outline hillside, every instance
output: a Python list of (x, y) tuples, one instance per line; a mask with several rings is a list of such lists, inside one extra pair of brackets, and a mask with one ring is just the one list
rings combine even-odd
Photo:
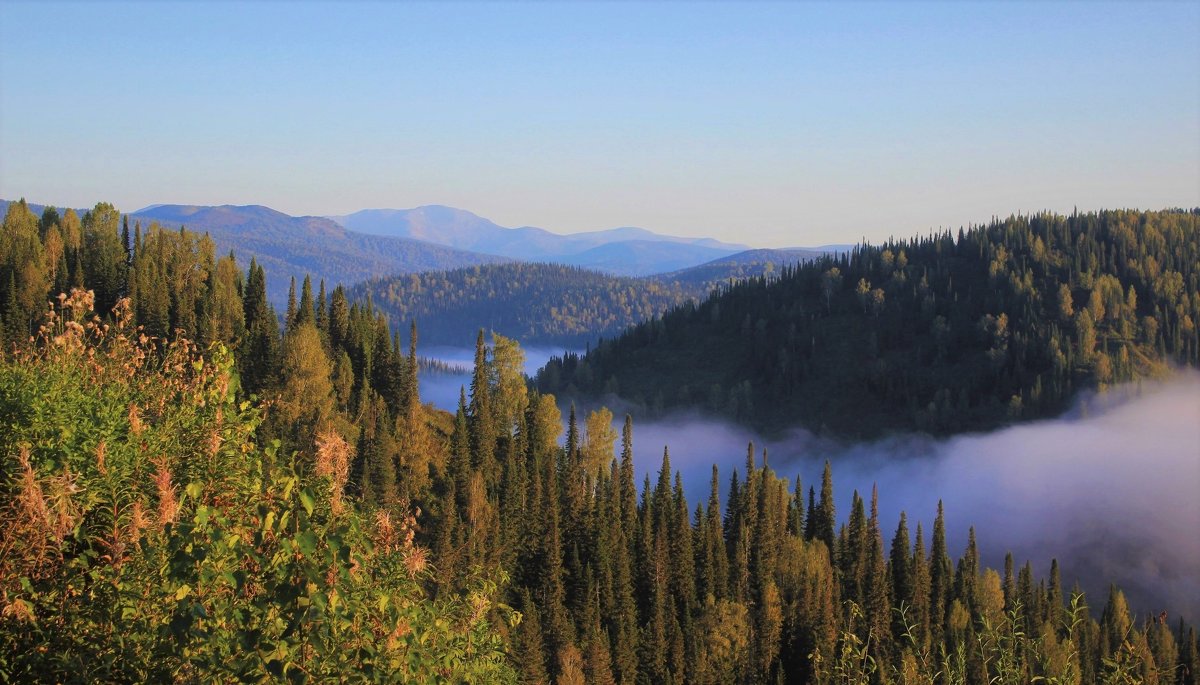
[(1014, 217), (969, 230), (857, 249), (851, 253), (782, 270), (778, 279), (752, 279), (723, 289), (699, 305), (687, 303), (591, 350), (586, 356), (553, 360), (536, 377), (540, 391), (592, 397), (611, 392), (654, 413), (682, 407), (700, 407), (769, 431), (798, 425), (840, 435), (866, 437), (894, 430), (946, 433), (990, 428), (1015, 419), (1044, 417), (1061, 411), (1077, 390), (1163, 371), (1169, 364), (1196, 364), (1200, 352), (1195, 321), (1200, 320), (1200, 253), (1199, 210), (1154, 212), (1112, 211), (1079, 215)]
[(369, 298), (396, 325), (416, 319), (423, 344), (467, 346), (473, 343), (477, 331), (482, 327), (529, 344), (560, 344), (580, 347), (602, 335), (614, 335), (633, 323), (660, 313), (699, 294), (696, 288), (686, 289), (674, 283), (658, 283), (648, 279), (622, 278), (570, 266), (540, 263), (510, 263), (368, 280), (350, 289), (350, 300)]
[[(656, 276), (639, 278), (620, 277), (576, 267), (542, 263), (507, 263), (373, 279), (351, 288), (351, 299), (370, 298), (397, 326), (416, 318), (424, 344), (468, 346), (481, 326), (528, 344), (550, 344), (581, 348), (601, 337), (610, 337), (639, 322), (661, 315), (673, 306), (705, 297), (712, 289), (731, 280), (763, 275), (796, 261), (802, 255), (788, 251), (755, 250), (752, 257), (742, 257), (743, 253), (711, 263)], [(601, 247), (619, 250), (624, 242)]]
[(719, 258), (701, 265), (661, 275), (660, 278), (673, 280), (681, 283), (700, 284), (710, 288), (716, 285), (727, 283), (730, 279), (737, 280), (756, 276), (776, 274), (783, 267), (821, 258), (834, 251), (818, 248), (790, 248), (786, 249), (754, 249)]
[(640, 228), (626, 227), (564, 235), (534, 227), (506, 228), (466, 210), (434, 205), (407, 209), (372, 209), (330, 218), (351, 230), (371, 234), (416, 239), (455, 248), (527, 261), (557, 262), (600, 270), (620, 275), (648, 275), (696, 265), (746, 249), (745, 245), (724, 243), (708, 238), (688, 238), (664, 235)]
[(131, 214), (131, 222), (140, 221), (144, 227), (155, 221), (169, 228), (186, 226), (188, 230), (209, 233), (220, 253), (234, 252), (244, 264), (253, 258), (263, 266), (268, 278), (268, 297), (278, 308), (285, 304), (291, 276), (300, 282), (307, 273), (317, 282), (323, 278), (328, 284), (352, 283), (384, 275), (451, 268), (504, 261), (500, 258), (405, 238), (356, 233), (324, 217), (294, 217), (263, 206), (207, 206), (157, 205)]

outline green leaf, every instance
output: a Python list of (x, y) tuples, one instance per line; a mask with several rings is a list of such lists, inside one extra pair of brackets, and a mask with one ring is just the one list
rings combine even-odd
[(197, 482), (193, 482), (188, 484), (185, 491), (188, 496), (193, 499), (198, 499), (202, 493), (203, 487), (201, 483)]
[(184, 584), (176, 591), (175, 596), (176, 601), (182, 600), (191, 594), (192, 589), (189, 584)]
[(306, 556), (313, 556), (318, 543), (317, 535), (312, 530), (306, 530), (295, 536), (296, 543), (302, 553)]
[(311, 516), (314, 508), (315, 502), (314, 494), (310, 488), (304, 488), (299, 495), (301, 503), (307, 514)]

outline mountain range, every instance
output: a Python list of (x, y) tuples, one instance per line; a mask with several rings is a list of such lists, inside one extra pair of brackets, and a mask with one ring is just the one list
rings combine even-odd
[(431, 205), (408, 209), (372, 209), (330, 218), (351, 230), (369, 234), (415, 239), (451, 247), (527, 261), (544, 261), (584, 267), (624, 276), (642, 276), (693, 266), (749, 249), (746, 245), (725, 243), (709, 238), (686, 238), (660, 234), (642, 228), (626, 227), (564, 235), (534, 227), (506, 228), (468, 211), (439, 205)]
[[(211, 235), (220, 253), (234, 252), (245, 267), (253, 257), (266, 270), (269, 299), (278, 306), (284, 305), (291, 280), (312, 276), (314, 285), (321, 280), (348, 285), (396, 275), (456, 269), (515, 261), (555, 263), (603, 272), (611, 276), (639, 277), (666, 274), (685, 280), (694, 287), (762, 272), (768, 263), (798, 262), (832, 250), (824, 248), (784, 250), (751, 250), (746, 245), (727, 243), (709, 238), (690, 238), (666, 235), (633, 226), (573, 234), (561, 234), (535, 227), (506, 228), (466, 210), (436, 205), (405, 209), (370, 209), (343, 216), (292, 216), (265, 206), (155, 204), (128, 214), (131, 224), (140, 223), (145, 230), (152, 222), (173, 230), (181, 226)], [(6, 211), (8, 201), (0, 201), (0, 212)], [(39, 215), (43, 205), (29, 205)], [(694, 267), (705, 267), (701, 272), (687, 272)]]
[(337, 283), (350, 284), (381, 275), (447, 269), (506, 261), (503, 257), (488, 255), (406, 238), (364, 234), (348, 230), (330, 219), (312, 216), (294, 217), (263, 206), (211, 206), (155, 205), (130, 214), (131, 221), (140, 221), (144, 227), (154, 221), (168, 228), (184, 226), (190, 230), (209, 233), (221, 254), (233, 250), (244, 267), (253, 256), (267, 274), (267, 296), (277, 307), (286, 302), (291, 277), (301, 281), (305, 275), (311, 275), (314, 285), (322, 279), (331, 286)]

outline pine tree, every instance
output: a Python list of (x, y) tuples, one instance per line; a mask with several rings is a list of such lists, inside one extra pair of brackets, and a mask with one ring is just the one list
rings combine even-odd
[[(914, 561), (910, 549), (911, 542), (907, 526), (906, 513), (901, 511), (898, 526), (892, 541), (889, 563), (889, 568), (891, 587), (891, 595), (897, 607), (903, 607), (910, 612), (913, 605), (913, 586)], [(892, 629), (894, 635), (901, 636), (904, 631), (903, 618), (898, 611), (893, 618)], [(906, 616), (910, 621), (913, 616)]]
[(292, 276), (290, 282), (284, 324), (285, 322), (285, 330), (290, 331), (294, 326), (298, 311), (296, 300), (296, 281), (295, 276)]
[(1064, 616), (1064, 599), (1061, 584), (1061, 575), (1058, 560), (1054, 557), (1051, 561), (1050, 577), (1046, 600), (1046, 610), (1043, 620), (1049, 622), (1056, 631), (1062, 628)]
[(473, 374), (470, 389), (471, 397), (469, 419), (472, 451), (475, 467), (493, 482), (498, 474), (495, 452), (496, 446), (496, 429), (492, 409), (490, 390), (490, 371), (483, 331), (480, 330), (477, 338)]
[(243, 386), (249, 394), (261, 393), (276, 382), (279, 350), (279, 326), (277, 317), (266, 297), (265, 273), (252, 257), (247, 279), (243, 310), (246, 332), (241, 344), (241, 353), (238, 357)]
[(926, 557), (923, 536), (922, 524), (918, 522), (912, 558), (912, 602), (908, 622), (913, 627), (918, 649), (929, 646), (931, 631), (931, 599), (932, 593), (929, 561)]
[(834, 543), (834, 530), (836, 523), (836, 514), (833, 491), (831, 469), (830, 463), (826, 460), (822, 477), (822, 484), (817, 521), (814, 531), (815, 539), (822, 541), (826, 546), (830, 553), (832, 559), (836, 549)]
[(518, 624), (514, 641), (513, 659), (522, 675), (522, 682), (531, 685), (549, 685), (551, 681), (548, 674), (542, 624), (540, 618), (540, 612), (528, 589), (523, 589), (521, 602), (522, 622)]
[(1114, 585), (1110, 588), (1107, 602), (1102, 613), (1100, 624), (1101, 637), (1100, 646), (1102, 657), (1110, 657), (1120, 651), (1123, 643), (1132, 637), (1133, 629), (1133, 622), (1129, 612), (1127, 603), (1123, 592)]
[(930, 626), (934, 645), (941, 645), (946, 637), (944, 630), (950, 606), (953, 580), (953, 571), (947, 549), (945, 535), (944, 512), (942, 503), (939, 499), (937, 515), (935, 519), (931, 548), (930, 569)]
[(328, 340), (329, 332), (329, 322), (325, 281), (321, 278), (319, 286), (319, 291), (316, 304), (316, 317), (315, 321), (318, 329), (322, 334), (323, 338)]
[(973, 526), (969, 530), (967, 546), (956, 570), (954, 595), (973, 613), (977, 612), (977, 586), (979, 575), (979, 560), (974, 530)]
[(304, 324), (310, 324), (315, 325), (316, 321), (314, 308), (314, 304), (310, 277), (306, 275), (303, 281), (299, 305), (294, 314), (294, 318), (290, 319), (291, 323), (289, 330)]
[(335, 349), (339, 348), (348, 349), (350, 344), (350, 308), (346, 296), (344, 288), (339, 284), (334, 290), (331, 297), (329, 308), (329, 337), (331, 346)]
[(84, 271), (83, 280), (95, 293), (95, 312), (108, 314), (121, 296), (126, 292), (127, 259), (120, 235), (120, 214), (110, 203), (100, 203), (84, 215), (82, 225), (84, 250), (82, 250)]

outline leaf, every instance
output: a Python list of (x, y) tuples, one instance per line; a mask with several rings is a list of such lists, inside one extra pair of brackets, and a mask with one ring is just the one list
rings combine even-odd
[(315, 500), (314, 494), (310, 488), (304, 488), (299, 495), (301, 503), (307, 514), (311, 516), (314, 508)]
[(296, 536), (295, 540), (301, 552), (306, 556), (310, 557), (314, 555), (318, 542), (317, 534), (310, 530), (305, 530)]
[(192, 589), (189, 584), (184, 584), (176, 591), (175, 596), (176, 601), (182, 600), (187, 597), (191, 594)]

